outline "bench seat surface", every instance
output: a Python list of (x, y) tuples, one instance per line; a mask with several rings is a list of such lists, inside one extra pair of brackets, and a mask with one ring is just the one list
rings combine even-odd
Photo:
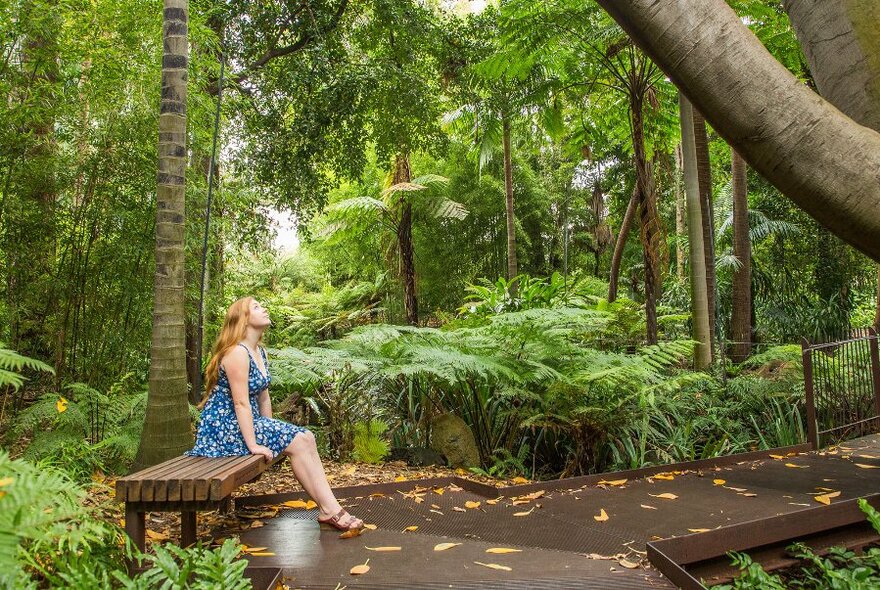
[(239, 486), (252, 480), (262, 473), (270, 464), (260, 456), (256, 455), (212, 458), (181, 456), (118, 479), (116, 483), (116, 500), (128, 502), (182, 502), (219, 501), (228, 496)]

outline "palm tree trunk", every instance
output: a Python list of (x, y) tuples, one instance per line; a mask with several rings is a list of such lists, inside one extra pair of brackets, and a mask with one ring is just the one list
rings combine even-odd
[(733, 239), (734, 255), (741, 265), (733, 272), (732, 299), (731, 337), (733, 341), (731, 360), (736, 363), (743, 362), (751, 353), (752, 312), (751, 275), (751, 252), (749, 232), (748, 205), (747, 165), (736, 151), (732, 148)]
[[(510, 282), (518, 275), (518, 265), (516, 249), (516, 241), (513, 184), (511, 144), (511, 127), (509, 118), (505, 113), (502, 118), (503, 138), (503, 152), (506, 204), (507, 246), (507, 277)], [(510, 293), (511, 297), (515, 296), (517, 287), (515, 283), (510, 283)]]
[(150, 466), (178, 455), (192, 446), (192, 437), (188, 412), (184, 304), (185, 178), (187, 158), (186, 141), (186, 114), (188, 51), (187, 36), (188, 0), (164, 0), (162, 95), (159, 123), (159, 154), (156, 223), (156, 262), (149, 390), (145, 421), (134, 469)]
[(692, 107), (685, 95), (680, 92), (680, 112), (682, 139), (682, 154), (688, 219), (689, 251), (689, 258), (691, 269), (691, 290), (693, 337), (698, 343), (695, 350), (694, 361), (696, 370), (703, 370), (711, 364), (711, 344), (709, 328), (709, 313), (704, 249), (703, 245), (702, 218), (702, 201), (700, 193)]
[(682, 188), (682, 171), (683, 167), (681, 151), (681, 144), (676, 146), (674, 154), (674, 162), (675, 166), (674, 173), (674, 186), (676, 210), (676, 275), (679, 282), (684, 282), (685, 271), (684, 248), (682, 242), (683, 237), (687, 230), (685, 223), (685, 211), (686, 209), (685, 198)]
[[(404, 200), (402, 206), (397, 229), (398, 244), (400, 255), (401, 272), (404, 290), (404, 307), (407, 320), (411, 325), (418, 325), (418, 307), (414, 259), (414, 249), (412, 235), (412, 205), (408, 200)], [(407, 154), (398, 154), (395, 158), (395, 170), (393, 178), (393, 184), (407, 183), (411, 181), (411, 171)], [(406, 199), (406, 191), (400, 191), (401, 199)]]
[(851, 120), (815, 94), (771, 56), (724, 0), (683, 0), (659, 3), (654, 0), (597, 0), (693, 102), (721, 136), (740, 153), (753, 168), (828, 229), (874, 259), (880, 260), (880, 184), (876, 180), (876, 172), (880, 167), (880, 134)]
[(716, 326), (716, 284), (714, 234), (714, 219), (712, 189), (711, 169), (706, 122), (702, 115), (697, 111), (692, 109), (693, 113), (697, 164), (700, 191), (702, 222), (702, 228), (704, 240), (704, 253), (706, 261), (705, 268), (706, 272), (709, 313), (710, 339), (710, 349), (714, 357), (715, 346), (718, 341)]
[(658, 325), (657, 326), (656, 305), (659, 296), (659, 280), (660, 276), (658, 244), (659, 222), (656, 205), (656, 198), (645, 150), (644, 137), (643, 103), (640, 96), (630, 94), (630, 113), (632, 121), (632, 127), (640, 221), (640, 234), (643, 251), (646, 322), (646, 340), (648, 344), (656, 344)]
[(610, 269), (609, 288), (608, 301), (613, 302), (616, 300), (618, 288), (620, 266), (624, 249), (630, 232), (638, 203), (638, 186), (634, 188), (625, 212), (614, 248)]

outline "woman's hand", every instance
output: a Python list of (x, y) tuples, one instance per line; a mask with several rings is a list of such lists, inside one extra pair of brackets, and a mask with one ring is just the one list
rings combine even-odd
[(272, 450), (265, 446), (257, 445), (249, 449), (250, 453), (256, 455), (261, 455), (265, 457), (267, 461), (271, 462), (275, 458)]

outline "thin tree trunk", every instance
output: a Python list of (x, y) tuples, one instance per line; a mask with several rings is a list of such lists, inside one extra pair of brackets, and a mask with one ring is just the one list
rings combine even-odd
[(707, 283), (705, 276), (705, 259), (703, 244), (702, 219), (699, 182), (693, 120), (693, 109), (685, 95), (680, 92), (680, 114), (682, 138), (682, 151), (684, 180), (687, 203), (689, 246), (689, 258), (691, 270), (691, 303), (694, 340), (698, 343), (695, 350), (694, 359), (696, 370), (703, 370), (711, 364), (711, 356)]
[(145, 421), (134, 469), (150, 466), (178, 455), (192, 446), (192, 439), (187, 400), (187, 388), (184, 303), (185, 177), (187, 160), (186, 139), (186, 118), (188, 47), (187, 36), (188, 0), (164, 0), (162, 91), (159, 125), (159, 158), (156, 221), (156, 262), (149, 390)]
[(716, 282), (714, 236), (714, 219), (712, 189), (711, 168), (706, 124), (704, 118), (697, 110), (693, 110), (695, 141), (701, 204), (702, 224), (704, 243), (705, 267), (707, 283), (707, 291), (709, 311), (710, 341), (710, 350), (714, 358), (715, 346), (718, 341), (716, 326)]
[(643, 249), (646, 322), (646, 340), (648, 344), (656, 344), (658, 327), (657, 323), (656, 304), (659, 297), (659, 281), (660, 277), (658, 243), (659, 226), (654, 189), (649, 166), (646, 156), (644, 141), (643, 103), (640, 97), (630, 95), (630, 104), (635, 161), (640, 223), (640, 236)]
[(676, 209), (676, 275), (679, 282), (683, 282), (685, 277), (685, 270), (684, 249), (682, 241), (687, 229), (685, 222), (685, 212), (686, 208), (685, 199), (682, 186), (682, 173), (683, 167), (681, 150), (682, 152), (681, 144), (676, 146), (674, 154), (675, 165), (674, 176), (675, 174), (674, 186)]
[[(406, 191), (398, 193), (402, 199), (400, 216), (397, 229), (398, 244), (400, 255), (401, 272), (404, 290), (404, 305), (407, 321), (412, 325), (418, 325), (418, 307), (414, 258), (414, 249), (412, 235), (412, 204), (405, 198)], [(411, 181), (411, 171), (407, 154), (398, 154), (395, 158), (395, 170), (393, 180), (393, 184), (407, 183)]]
[(733, 237), (734, 255), (741, 265), (734, 271), (733, 280), (731, 334), (733, 345), (731, 351), (731, 360), (736, 363), (742, 362), (751, 354), (752, 312), (751, 275), (751, 249), (749, 232), (748, 205), (747, 166), (736, 150), (732, 149)]
[(630, 232), (638, 203), (638, 187), (635, 186), (627, 206), (615, 244), (610, 269), (609, 288), (608, 301), (613, 302), (616, 300), (618, 288), (620, 266), (624, 249)]
[[(512, 164), (511, 145), (511, 128), (509, 118), (506, 114), (502, 117), (503, 137), (503, 152), (506, 206), (507, 246), (507, 277), (510, 282), (518, 275), (518, 265), (516, 247), (515, 221)], [(516, 295), (517, 287), (515, 283), (510, 283), (511, 298)]]
[(880, 331), (880, 265), (878, 265), (878, 277), (877, 300), (876, 309), (874, 323), (875, 330)]
[(880, 165), (880, 135), (848, 118), (804, 85), (772, 57), (724, 0), (683, 0), (659, 3), (654, 0), (597, 0), (693, 102), (717, 132), (743, 156), (751, 166), (829, 230), (873, 258), (880, 260), (880, 185), (875, 177)]

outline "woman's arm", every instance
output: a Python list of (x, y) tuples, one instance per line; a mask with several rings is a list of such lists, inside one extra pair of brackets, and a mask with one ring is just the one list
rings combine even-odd
[(248, 386), (249, 359), (247, 351), (240, 347), (236, 347), (223, 358), (223, 365), (229, 381), (235, 414), (245, 443), (249, 451), (253, 454), (262, 454), (270, 461), (274, 458), (272, 451), (264, 446), (258, 445), (255, 437), (253, 417), (249, 399)]

